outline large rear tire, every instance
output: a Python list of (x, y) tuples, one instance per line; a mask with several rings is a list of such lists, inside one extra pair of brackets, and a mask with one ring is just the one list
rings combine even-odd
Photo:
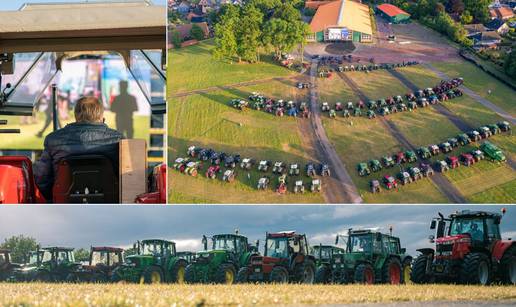
[(163, 274), (160, 268), (155, 266), (150, 266), (146, 268), (142, 274), (144, 284), (159, 284), (163, 282)]
[(298, 283), (309, 284), (313, 284), (315, 279), (315, 265), (312, 261), (308, 260), (295, 266), (294, 271), (295, 269), (294, 275), (295, 273), (296, 282)]
[(171, 282), (177, 283), (180, 284), (184, 284), (185, 282), (185, 270), (187, 265), (185, 261), (181, 260), (178, 260), (174, 266), (172, 271), (171, 278)]
[(236, 283), (247, 283), (249, 278), (249, 268), (247, 267), (243, 267), (238, 270), (236, 278)]
[(195, 269), (193, 264), (190, 264), (186, 266), (185, 271), (185, 283), (190, 284), (197, 282), (195, 274)]
[(429, 255), (426, 255), (422, 254), (417, 257), (412, 266), (412, 269), (410, 275), (410, 279), (413, 283), (420, 284), (424, 284), (429, 283), (431, 278), (427, 273), (426, 275), (426, 268)]
[(374, 271), (371, 265), (367, 264), (360, 264), (355, 268), (354, 279), (355, 283), (364, 284), (374, 284), (375, 280)]
[(491, 273), (489, 259), (485, 254), (476, 252), (472, 252), (465, 256), (462, 264), (460, 278), (461, 283), (466, 284), (473, 284), (488, 285), (491, 281)]
[(401, 265), (400, 261), (396, 258), (388, 258), (385, 262), (383, 267), (382, 270), (382, 283), (392, 284), (395, 285), (399, 285), (401, 282), (401, 274), (402, 272)]
[(289, 281), (289, 274), (287, 270), (283, 267), (279, 266), (275, 266), (272, 270), (270, 276), (270, 282), (275, 283), (288, 283)]
[(516, 245), (513, 245), (505, 252), (501, 260), (501, 266), (500, 270), (501, 274), (501, 281), (505, 284), (516, 285)]
[(37, 273), (35, 277), (35, 280), (39, 282), (51, 282), (52, 280), (51, 276), (50, 276), (49, 272), (45, 271), (41, 271)]
[(339, 284), (345, 284), (351, 281), (348, 280), (347, 271), (346, 273), (345, 269), (341, 269), (335, 270), (336, 269), (332, 270), (332, 274), (331, 279), (332, 279), (332, 283)]
[(400, 281), (404, 284), (410, 284), (412, 283), (410, 277), (412, 269), (411, 265), (412, 259), (410, 258), (406, 258), (402, 263), (402, 273), (401, 278), (403, 279)]
[(325, 265), (321, 265), (316, 271), (315, 276), (315, 283), (322, 284), (326, 284), (331, 282), (331, 271), (329, 266)]
[(222, 284), (233, 284), (235, 281), (236, 274), (234, 266), (231, 264), (222, 264), (218, 269), (216, 273), (215, 280), (217, 283)]

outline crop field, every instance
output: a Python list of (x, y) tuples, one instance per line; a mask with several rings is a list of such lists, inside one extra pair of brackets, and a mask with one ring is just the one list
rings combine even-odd
[(338, 285), (235, 285), (230, 286), (216, 285), (133, 285), (127, 284), (117, 285), (71, 284), (38, 284), (34, 283), (16, 284), (0, 284), (0, 305), (7, 306), (166, 306), (227, 306), (302, 305), (321, 305), (365, 303), (420, 302), (478, 302), (501, 301), (511, 304), (516, 300), (516, 287), (491, 286), (419, 285), (396, 286), (380, 285), (371, 286), (355, 285), (342, 286)]
[[(45, 120), (44, 112), (38, 112), (34, 121), (29, 124), (20, 124), (21, 117), (17, 116), (0, 116), (0, 119), (7, 119), (9, 124), (0, 126), (3, 129), (20, 129), (21, 133), (19, 134), (11, 135), (11, 137), (4, 137), (0, 146), (0, 150), (14, 149), (33, 150), (38, 150), (43, 149), (44, 136), (52, 132), (52, 124), (47, 128), (41, 138), (36, 136), (36, 135), (43, 127)], [(148, 140), (149, 131), (149, 116), (134, 115), (134, 138), (138, 138)], [(115, 115), (107, 110), (104, 115), (106, 119), (106, 124), (115, 130)], [(73, 116), (73, 112), (70, 112), (69, 119), (66, 121), (61, 121), (61, 125), (63, 126), (74, 121)]]

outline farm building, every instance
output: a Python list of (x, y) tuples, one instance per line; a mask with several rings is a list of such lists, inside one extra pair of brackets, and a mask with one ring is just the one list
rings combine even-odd
[(372, 33), (371, 20), (368, 6), (351, 0), (335, 1), (319, 6), (310, 24), (311, 34), (306, 38), (310, 41), (315, 41), (319, 42), (326, 41), (341, 41), (368, 42), (372, 42)]
[(410, 21), (410, 14), (401, 9), (396, 6), (395, 6), (391, 4), (386, 3), (376, 6), (377, 10), (378, 15), (379, 14), (393, 24), (406, 23)]

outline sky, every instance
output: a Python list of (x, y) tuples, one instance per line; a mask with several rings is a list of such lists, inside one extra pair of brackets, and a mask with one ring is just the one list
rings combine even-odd
[[(0, 243), (10, 236), (22, 234), (36, 238), (41, 245), (56, 245), (87, 248), (91, 245), (101, 245), (129, 247), (137, 240), (152, 238), (168, 239), (176, 242), (178, 251), (185, 250), (197, 251), (201, 249), (201, 238), (203, 234), (230, 233), (237, 229), (252, 242), (259, 239), (262, 247), (266, 230), (270, 232), (290, 230), (306, 233), (310, 244), (333, 244), (336, 234), (345, 234), (348, 228), (381, 227), (381, 231), (387, 233), (391, 224), (393, 227), (393, 234), (400, 237), (402, 245), (412, 255), (417, 256), (416, 248), (431, 247), (427, 237), (434, 232), (429, 229), (431, 219), (441, 212), (446, 215), (459, 210), (473, 209), (500, 212), (501, 206), (370, 206), (333, 206), (329, 205), (311, 206), (189, 206), (95, 206), (91, 205), (71, 206), (36, 206), (0, 207)], [(501, 230), (504, 238), (516, 238), (516, 207), (509, 207), (502, 221)]]
[[(64, 2), (85, 2), (85, 0), (0, 0), (0, 10), (18, 10), (23, 4), (28, 3), (33, 3)], [(152, 0), (152, 2), (156, 5), (161, 5), (165, 6), (166, 4), (166, 0)], [(93, 2), (95, 1), (90, 1)]]

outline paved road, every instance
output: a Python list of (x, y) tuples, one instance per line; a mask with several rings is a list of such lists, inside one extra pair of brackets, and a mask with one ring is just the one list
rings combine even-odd
[[(310, 75), (312, 86), (310, 90), (310, 109), (311, 113), (308, 130), (312, 130), (303, 134), (309, 138), (320, 161), (324, 161), (329, 164), (332, 171), (332, 176), (326, 182), (323, 192), (327, 203), (362, 203), (363, 201), (358, 191), (344, 165), (328, 138), (324, 129), (321, 118), (320, 109), (318, 103), (318, 91), (316, 83), (317, 70), (318, 64), (317, 60), (313, 60), (310, 69)], [(305, 121), (301, 121), (301, 125), (306, 124)], [(306, 127), (301, 129), (306, 131)]]
[[(513, 125), (516, 124), (516, 118), (515, 118), (507, 112), (502, 109), (488, 100), (479, 95), (470, 89), (463, 85), (461, 88), (465, 94), (469, 96), (487, 108), (496, 113), (508, 121)], [(440, 78), (445, 79), (450, 79), (450, 77), (429, 63), (425, 63), (424, 65), (431, 70), (437, 74)]]
[[(430, 177), (440, 192), (447, 197), (450, 202), (457, 203), (466, 203), (466, 199), (445, 176), (438, 172), (435, 172), (434, 176)], [(379, 116), (379, 119), (384, 126), (399, 143), (404, 147), (416, 151), (417, 149), (404, 135), (393, 122), (389, 121), (385, 116)], [(337, 73), (359, 97), (364, 101), (368, 101), (370, 100), (359, 88), (354, 81), (349, 78), (346, 74), (342, 73)], [(426, 159), (422, 159), (423, 162), (430, 163), (430, 161)]]

